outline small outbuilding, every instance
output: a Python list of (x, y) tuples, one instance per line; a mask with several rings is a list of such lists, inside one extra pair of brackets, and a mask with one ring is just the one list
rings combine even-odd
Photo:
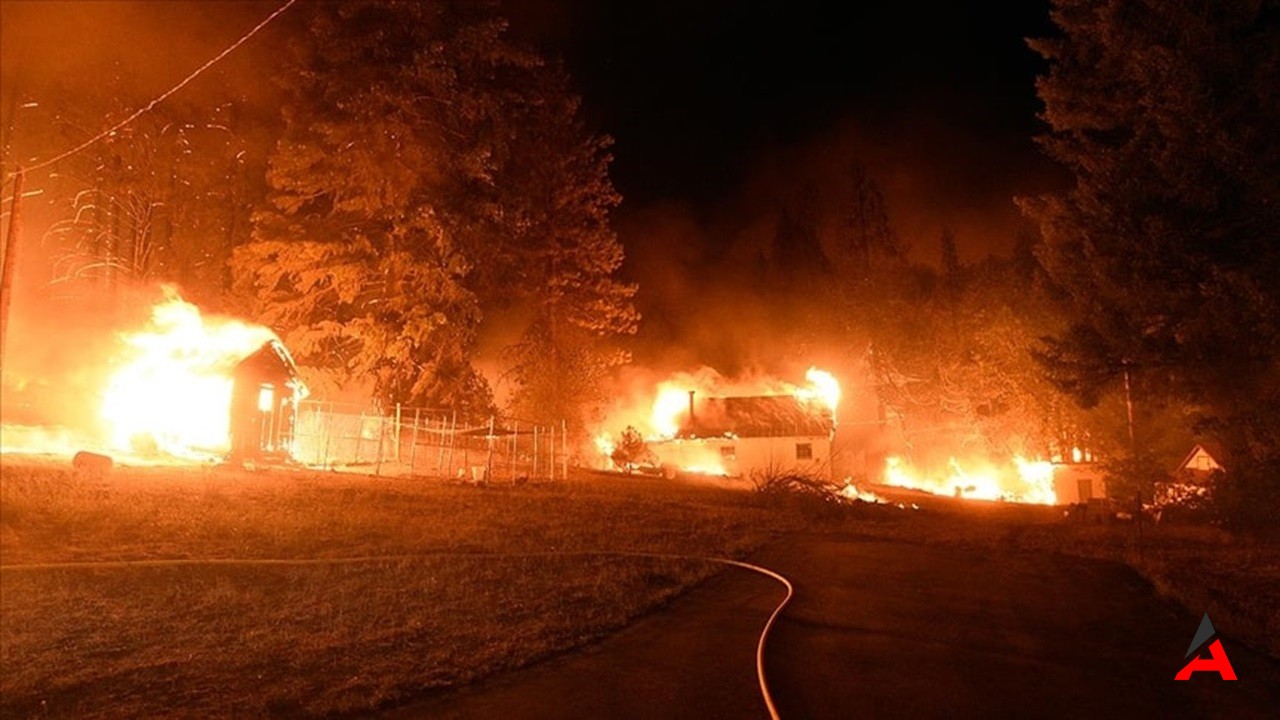
[(298, 404), (308, 393), (296, 366), (287, 349), (278, 341), (272, 340), (239, 363), (234, 369), (230, 424), (231, 436), (230, 459), (234, 461), (271, 459), (284, 460), (291, 457)]

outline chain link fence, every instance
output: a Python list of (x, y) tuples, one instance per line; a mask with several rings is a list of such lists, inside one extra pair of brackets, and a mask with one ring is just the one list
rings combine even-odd
[(539, 425), (496, 415), (480, 423), (468, 423), (447, 411), (397, 406), (388, 413), (370, 412), (354, 405), (317, 401), (304, 401), (299, 405), (294, 428), (294, 459), (309, 466), (333, 470), (354, 470), (392, 476), (426, 476), (464, 479), (477, 482), (539, 480), (567, 477), (570, 449), (565, 424)]

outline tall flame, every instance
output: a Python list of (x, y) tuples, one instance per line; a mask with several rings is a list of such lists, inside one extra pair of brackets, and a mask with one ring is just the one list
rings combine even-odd
[(1054, 485), (1054, 469), (1051, 463), (1044, 461), (1028, 461), (1016, 455), (1012, 460), (1012, 468), (999, 468), (989, 463), (969, 461), (962, 465), (956, 458), (950, 458), (946, 475), (925, 473), (911, 466), (898, 456), (887, 458), (883, 479), (885, 485), (921, 490), (935, 494), (982, 500), (1003, 500), (1034, 504), (1055, 504), (1057, 500)]
[(830, 372), (811, 366), (805, 374), (810, 387), (797, 389), (796, 396), (806, 399), (815, 400), (826, 406), (831, 411), (833, 419), (841, 397), (841, 388), (838, 380)]
[(170, 292), (170, 299), (153, 307), (148, 329), (122, 336), (127, 349), (121, 367), (110, 376), (103, 398), (100, 417), (109, 425), (112, 446), (120, 450), (138, 449), (139, 444), (177, 455), (224, 451), (230, 446), (229, 423), (232, 392), (232, 373), (236, 364), (276, 337), (265, 327), (222, 318), (204, 318), (196, 307)]

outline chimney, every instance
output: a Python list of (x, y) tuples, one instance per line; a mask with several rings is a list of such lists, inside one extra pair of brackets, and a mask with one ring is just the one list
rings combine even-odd
[(688, 412), (689, 419), (688, 424), (691, 431), (695, 423), (694, 403), (695, 391), (689, 389), (688, 394), (689, 397)]

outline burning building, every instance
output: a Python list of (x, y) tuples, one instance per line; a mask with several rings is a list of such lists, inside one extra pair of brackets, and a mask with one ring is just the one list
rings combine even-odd
[(674, 437), (648, 443), (650, 448), (664, 467), (678, 468), (685, 471), (747, 478), (754, 473), (781, 472), (830, 478), (835, 419), (831, 407), (797, 395), (776, 395), (696, 398), (690, 391), (688, 411)]
[(202, 314), (196, 306), (181, 299), (173, 288), (164, 288), (164, 299), (150, 307), (150, 318), (145, 326), (111, 332), (112, 342), (45, 377), (37, 376), (26, 384), (37, 388), (55, 384), (60, 375), (76, 379), (81, 396), (71, 403), (27, 393), (33, 406), (44, 401), (45, 416), (5, 411), (0, 451), (68, 455), (80, 450), (130, 457), (139, 462), (196, 461), (284, 458), (290, 455), (297, 404), (308, 393), (286, 348), (269, 328), (232, 318)]
[(287, 350), (278, 340), (271, 340), (237, 365), (232, 374), (232, 388), (229, 418), (230, 438), (230, 459), (235, 460), (272, 458), (285, 460), (291, 456), (298, 401), (306, 394), (298, 370)]

